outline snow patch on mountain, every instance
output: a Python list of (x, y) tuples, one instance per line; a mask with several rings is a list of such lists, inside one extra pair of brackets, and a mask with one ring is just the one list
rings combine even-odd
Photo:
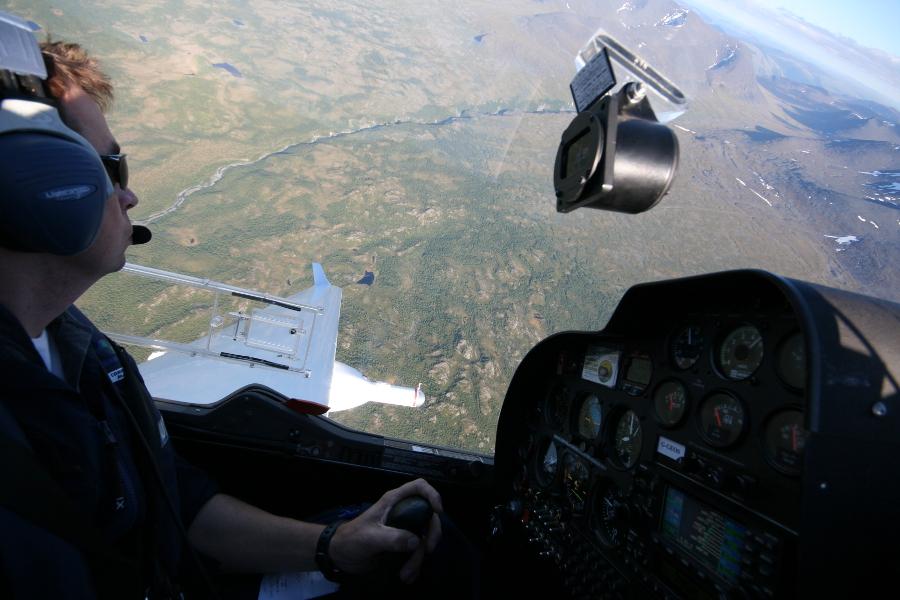
[(674, 28), (681, 28), (685, 23), (690, 10), (679, 8), (666, 15), (655, 24), (657, 26), (666, 26)]
[(845, 250), (853, 244), (861, 241), (857, 236), (851, 235), (838, 236), (834, 235), (829, 235), (825, 234), (824, 237), (832, 239), (835, 241), (838, 247), (834, 248), (836, 252), (841, 252)]
[(850, 235), (841, 236), (829, 235), (825, 234), (824, 237), (834, 239), (837, 244), (842, 245), (849, 245), (856, 242), (861, 241), (856, 236)]
[(707, 71), (723, 68), (736, 60), (738, 51), (737, 45), (727, 44), (722, 50), (717, 49), (715, 59), (711, 65), (706, 68)]

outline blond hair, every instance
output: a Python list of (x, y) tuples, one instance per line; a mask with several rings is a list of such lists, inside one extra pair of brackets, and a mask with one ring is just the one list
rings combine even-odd
[(109, 77), (101, 71), (97, 60), (88, 55), (87, 51), (78, 44), (59, 41), (51, 41), (48, 37), (47, 41), (41, 43), (41, 49), (48, 73), (47, 86), (50, 93), (56, 99), (62, 98), (70, 88), (79, 87), (94, 100), (104, 113), (109, 109), (113, 100), (113, 88)]

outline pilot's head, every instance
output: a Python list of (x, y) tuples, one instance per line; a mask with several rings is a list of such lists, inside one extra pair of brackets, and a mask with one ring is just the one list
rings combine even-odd
[(88, 148), (62, 136), (24, 131), (7, 133), (0, 137), (0, 152), (3, 156), (2, 175), (7, 213), (15, 211), (18, 221), (7, 219), (0, 251), (4, 264), (33, 268), (37, 264), (88, 283), (123, 267), (125, 249), (130, 245), (133, 231), (127, 212), (139, 200), (127, 187), (127, 170), (101, 110), (109, 106), (112, 99), (112, 89), (108, 79), (77, 44), (44, 43), (44, 58), (48, 68), (48, 89), (58, 102), (60, 115), (67, 125), (85, 138), (101, 156), (101, 160)]
[(41, 43), (40, 47), (48, 75), (46, 86), (50, 94), (55, 98), (60, 98), (73, 88), (79, 88), (89, 95), (104, 113), (111, 108), (114, 98), (113, 86), (109, 78), (101, 69), (97, 60), (90, 56), (79, 44), (49, 40)]
[(101, 157), (117, 193), (122, 218), (128, 222), (127, 211), (138, 204), (138, 198), (128, 186), (128, 172), (126, 159), (108, 126), (104, 114), (113, 102), (113, 87), (108, 77), (102, 72), (97, 61), (78, 44), (59, 41), (48, 41), (40, 44), (48, 74), (47, 86), (51, 95), (58, 101), (60, 114), (64, 122), (90, 142)]

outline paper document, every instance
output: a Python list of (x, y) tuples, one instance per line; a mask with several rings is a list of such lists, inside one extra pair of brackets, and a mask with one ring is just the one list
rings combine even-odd
[(266, 575), (261, 582), (258, 600), (295, 600), (316, 597), (332, 593), (339, 588), (338, 584), (327, 580), (321, 572), (313, 571), (309, 572), (300, 572)]

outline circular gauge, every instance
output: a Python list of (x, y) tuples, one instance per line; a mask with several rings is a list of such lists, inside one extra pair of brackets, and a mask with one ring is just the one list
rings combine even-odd
[(564, 462), (564, 485), (567, 498), (573, 511), (580, 513), (584, 511), (589, 477), (589, 471), (584, 461), (572, 454), (566, 454)]
[(749, 378), (757, 369), (763, 361), (763, 342), (762, 335), (756, 327), (751, 325), (743, 325), (730, 332), (721, 343), (717, 356), (719, 369), (723, 376), (732, 380), (741, 380)]
[(600, 434), (602, 422), (602, 410), (599, 398), (595, 395), (591, 394), (582, 401), (578, 414), (577, 429), (578, 434), (583, 438), (587, 440), (595, 440)]
[(790, 409), (778, 412), (769, 418), (764, 429), (764, 446), (765, 456), (774, 467), (784, 473), (791, 475), (799, 475), (802, 467), (802, 455), (806, 441), (806, 432), (803, 426), (803, 413), (799, 410)]
[(634, 411), (628, 410), (619, 417), (616, 423), (614, 433), (614, 456), (619, 465), (625, 468), (631, 468), (639, 461), (642, 445), (642, 428), (638, 417)]
[(685, 386), (678, 381), (670, 380), (662, 383), (656, 390), (654, 394), (654, 406), (658, 421), (663, 425), (667, 427), (672, 427), (680, 423), (686, 411), (687, 405), (687, 392)]
[(743, 406), (738, 399), (724, 392), (718, 392), (707, 397), (702, 404), (699, 415), (700, 421), (701, 434), (709, 444), (718, 447), (730, 446), (738, 440), (744, 431), (745, 417)]
[(683, 370), (691, 368), (696, 363), (699, 358), (703, 348), (704, 340), (700, 326), (687, 326), (678, 332), (672, 343), (671, 351), (674, 362), (678, 368)]
[(590, 523), (597, 538), (605, 545), (609, 547), (617, 547), (622, 545), (625, 540), (629, 525), (629, 512), (624, 495), (614, 484), (609, 483), (603, 486), (598, 487), (594, 494), (591, 509)]
[(546, 423), (555, 429), (562, 429), (567, 419), (570, 405), (569, 397), (567, 388), (562, 385), (556, 385), (550, 392), (545, 399), (542, 409)]
[(776, 369), (781, 379), (788, 385), (799, 390), (804, 389), (806, 376), (806, 359), (805, 344), (803, 336), (800, 332), (796, 332), (782, 342), (777, 353)]
[(534, 472), (535, 478), (539, 486), (546, 489), (554, 483), (558, 469), (558, 453), (556, 445), (553, 440), (548, 439), (537, 445), (537, 451), (534, 456)]

